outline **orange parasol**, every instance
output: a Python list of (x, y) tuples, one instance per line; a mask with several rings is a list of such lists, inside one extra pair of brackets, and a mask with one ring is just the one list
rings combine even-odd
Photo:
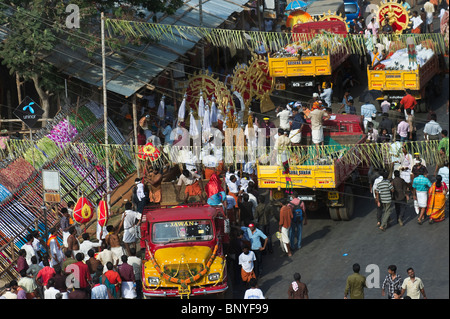
[(286, 26), (291, 28), (295, 25), (299, 23), (313, 22), (313, 19), (310, 14), (302, 10), (294, 10), (296, 11), (292, 11), (287, 18), (286, 22)]
[(147, 143), (147, 144), (140, 148), (138, 154), (138, 158), (142, 160), (146, 160), (155, 161), (159, 158), (160, 154), (160, 151), (151, 143)]

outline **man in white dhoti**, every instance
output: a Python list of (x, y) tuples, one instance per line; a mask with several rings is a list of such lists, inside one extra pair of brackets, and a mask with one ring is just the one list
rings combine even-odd
[(132, 206), (130, 202), (125, 204), (125, 212), (123, 213), (123, 217), (124, 223), (123, 221), (124, 228), (123, 241), (128, 255), (131, 255), (130, 250), (130, 245), (135, 245), (139, 235), (139, 229), (138, 229), (140, 222), (142, 214), (135, 211), (131, 210)]

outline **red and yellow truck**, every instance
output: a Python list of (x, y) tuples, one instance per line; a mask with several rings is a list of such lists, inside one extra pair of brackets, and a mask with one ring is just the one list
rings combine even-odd
[(199, 295), (218, 294), (224, 293), (228, 289), (225, 252), (224, 248), (229, 242), (229, 222), (221, 207), (214, 207), (198, 204), (196, 205), (177, 206), (171, 208), (145, 209), (142, 217), (141, 228), (141, 248), (145, 249), (145, 256), (142, 267), (142, 277), (143, 293), (145, 297), (186, 297)]

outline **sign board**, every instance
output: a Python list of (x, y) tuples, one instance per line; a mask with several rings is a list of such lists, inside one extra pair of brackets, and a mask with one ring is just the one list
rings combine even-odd
[(44, 112), (40, 106), (29, 97), (27, 96), (19, 105), (14, 111), (14, 115), (24, 122), (30, 129), (33, 128), (37, 121), (42, 118)]
[(60, 190), (60, 175), (59, 171), (53, 170), (42, 170), (42, 174), (43, 188), (46, 191), (54, 191), (59, 192)]

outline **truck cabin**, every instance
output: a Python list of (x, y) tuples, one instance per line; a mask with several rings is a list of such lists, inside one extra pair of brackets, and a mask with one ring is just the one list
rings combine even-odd
[(145, 258), (142, 267), (142, 273), (143, 293), (145, 297), (180, 297), (223, 293), (228, 287), (224, 245), (229, 243), (227, 220), (222, 208), (200, 205), (180, 206), (172, 208), (148, 209), (144, 211), (141, 226), (141, 246), (145, 251)]
[(153, 251), (161, 247), (188, 245), (205, 245), (209, 246), (214, 245), (219, 240), (224, 240), (225, 230), (225, 215), (222, 208), (199, 204), (197, 205), (187, 205), (154, 209), (148, 208), (144, 209), (141, 226), (141, 248), (146, 248), (145, 242), (147, 240)]

